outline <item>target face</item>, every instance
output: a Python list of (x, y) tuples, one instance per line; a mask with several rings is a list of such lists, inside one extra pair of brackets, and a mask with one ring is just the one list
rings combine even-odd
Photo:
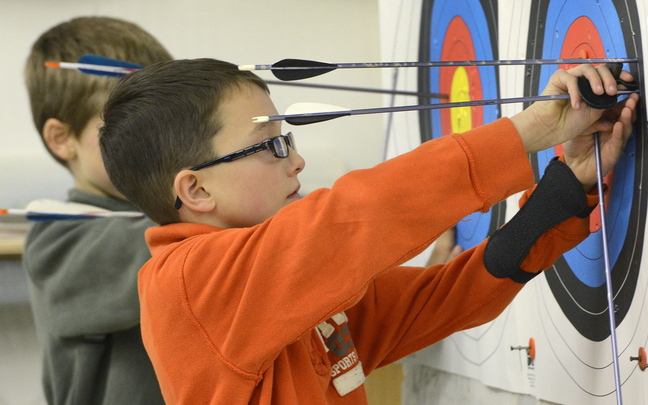
[[(533, 0), (531, 15), (538, 17), (531, 20), (527, 59), (635, 57), (641, 52), (640, 37), (629, 32), (630, 24), (620, 21), (635, 22), (634, 27), (638, 30), (637, 10), (624, 1), (599, 0), (594, 7), (589, 0)], [(643, 140), (635, 134), (644, 132), (639, 119), (638, 125), (615, 169), (605, 180), (610, 190), (606, 198), (606, 219), (617, 325), (621, 324), (632, 302), (638, 275), (645, 221), (646, 196), (641, 186), (645, 172)], [(601, 341), (610, 336), (605, 280), (605, 265), (603, 256), (599, 214), (594, 214), (590, 227), (592, 234), (574, 249), (564, 254), (545, 275), (552, 292), (565, 315), (582, 336), (593, 341)], [(525, 95), (537, 95), (546, 85), (550, 77), (559, 67), (550, 65), (527, 67)], [(541, 177), (548, 162), (559, 153), (560, 149), (549, 149), (531, 156), (536, 176)], [(640, 81), (640, 73), (635, 66), (624, 65), (624, 69), (632, 72), (636, 79)]]
[[(419, 60), (428, 61), (492, 60), (497, 58), (496, 37), (496, 21), (497, 9), (495, 0), (430, 0), (423, 3)], [(426, 103), (451, 102), (499, 98), (497, 69), (492, 66), (468, 66), (419, 69), (419, 88), (421, 92), (447, 94), (448, 98), (444, 100), (422, 100)], [(500, 116), (499, 107), (495, 105), (488, 106), (466, 107), (425, 111), (420, 113), (421, 141), (425, 141), (454, 133), (460, 133), (495, 120)], [(503, 224), (505, 219), (506, 202), (501, 202), (493, 207), (488, 213), (473, 213), (461, 221), (456, 225), (457, 243), (465, 249), (471, 248), (479, 243)]]

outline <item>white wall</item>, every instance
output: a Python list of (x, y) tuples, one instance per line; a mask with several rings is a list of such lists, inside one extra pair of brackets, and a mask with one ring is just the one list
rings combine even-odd
[[(56, 165), (46, 153), (31, 122), (27, 97), (22, 81), (22, 69), (31, 44), (43, 31), (60, 22), (80, 15), (106, 15), (124, 18), (139, 24), (159, 39), (176, 58), (212, 57), (240, 64), (271, 64), (283, 58), (304, 58), (333, 62), (379, 61), (377, 0), (292, 0), (270, 1), (240, 0), (188, 0), (182, 1), (160, 0), (67, 0), (61, 1), (39, 0), (14, 1), (0, 0), (0, 55), (3, 61), (0, 67), (0, 207), (17, 207), (36, 197), (65, 198), (65, 191), (71, 183), (64, 170)], [(347, 170), (372, 166), (382, 157), (382, 119), (378, 116), (360, 116), (307, 127), (291, 128), (297, 137), (299, 149), (308, 162), (302, 180), (306, 191), (331, 184), (334, 179)], [(292, 103), (302, 101), (316, 101), (353, 108), (374, 107), (380, 105), (381, 97), (373, 94), (273, 86), (271, 90), (279, 112), (283, 112)], [(334, 72), (310, 82), (371, 87), (380, 87), (380, 72), (366, 70), (349, 70)], [(260, 72), (263, 78), (276, 80), (270, 73)]]
[[(333, 62), (379, 61), (378, 0), (283, 0), (265, 1), (243, 0), (28, 0), (0, 0), (0, 108), (0, 208), (18, 208), (35, 198), (45, 197), (64, 199), (72, 181), (66, 171), (53, 162), (42, 146), (30, 117), (27, 95), (22, 82), (22, 69), (32, 43), (43, 31), (65, 20), (81, 15), (105, 15), (123, 18), (137, 23), (157, 37), (176, 58), (212, 57), (240, 64), (270, 64), (284, 58), (303, 58)], [(17, 261), (4, 261), (0, 260), (0, 405), (43, 404), (39, 380), (39, 358), (24, 279)], [(383, 144), (383, 125), (381, 116), (358, 116), (305, 127), (283, 127), (295, 133), (299, 150), (307, 162), (301, 181), (305, 192), (330, 184), (345, 171), (373, 166), (381, 160)], [(309, 101), (359, 108), (380, 106), (383, 98), (374, 94), (271, 86), (272, 96), (280, 113), (294, 102)], [(369, 87), (381, 87), (380, 71), (336, 71), (309, 82)], [(275, 80), (267, 72), (260, 77)]]

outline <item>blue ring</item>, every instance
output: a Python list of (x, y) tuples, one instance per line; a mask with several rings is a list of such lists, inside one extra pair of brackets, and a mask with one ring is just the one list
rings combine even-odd
[[(559, 58), (566, 32), (573, 21), (582, 16), (588, 17), (596, 27), (606, 27), (599, 34), (607, 56), (622, 58), (627, 56), (623, 33), (616, 9), (610, 0), (601, 0), (596, 8), (592, 7), (591, 1), (583, 0), (551, 1), (547, 13), (542, 58)], [(634, 135), (628, 142), (624, 154), (615, 167), (613, 184), (606, 212), (609, 251), (611, 268), (616, 263), (624, 243), (627, 232), (633, 198), (636, 143)], [(602, 249), (602, 231), (593, 232), (585, 241), (563, 255), (574, 274), (581, 282), (590, 287), (599, 287), (605, 283), (605, 266)], [(539, 89), (543, 89), (547, 84), (551, 75), (559, 68), (554, 65), (542, 65), (539, 78)], [(538, 167), (542, 175), (547, 164), (555, 155), (553, 148), (537, 153)], [(627, 64), (624, 69), (629, 70)]]
[[(462, 18), (469, 30), (477, 60), (490, 60), (494, 59), (487, 18), (480, 0), (446, 0), (434, 2), (431, 14), (430, 45), (430, 61), (441, 60), (443, 42), (449, 25), (452, 19), (457, 16)], [(468, 249), (482, 242), (489, 234), (493, 217), (492, 210), (486, 213), (474, 213), (466, 217), (456, 225), (457, 244), (461, 245), (464, 249)], [(492, 66), (478, 67), (484, 99), (498, 99), (498, 84), (496, 68)], [(439, 110), (431, 110), (431, 119), (432, 139), (437, 138), (443, 135), (441, 127), (441, 114)], [(483, 106), (484, 124), (497, 120), (500, 116), (499, 106), (495, 105)], [(430, 68), (430, 92), (439, 93), (440, 85), (439, 80), (440, 68)], [(437, 99), (432, 103), (439, 103)]]

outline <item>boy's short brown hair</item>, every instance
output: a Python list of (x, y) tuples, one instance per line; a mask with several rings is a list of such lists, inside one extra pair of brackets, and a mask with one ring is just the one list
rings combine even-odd
[(104, 125), (100, 132), (100, 147), (105, 166), (111, 181), (119, 191), (158, 224), (178, 223), (180, 219), (174, 203), (173, 182), (178, 172), (214, 158), (213, 139), (222, 127), (222, 118), (219, 113), (219, 107), (224, 99), (236, 88), (242, 86), (257, 86), (269, 94), (267, 84), (253, 73), (239, 70), (237, 66), (230, 63), (212, 59), (195, 59), (159, 63), (128, 75), (119, 81), (106, 104), (103, 113)]
[[(29, 95), (33, 120), (42, 140), (44, 123), (50, 118), (56, 118), (69, 126), (73, 135), (78, 136), (92, 118), (100, 113), (110, 91), (117, 81), (114, 77), (90, 75), (73, 70), (49, 68), (43, 65), (48, 61), (75, 62), (85, 54), (93, 54), (126, 61), (145, 66), (159, 62), (172, 60), (170, 53), (151, 35), (135, 24), (118, 19), (106, 17), (80, 17), (57, 25), (42, 34), (33, 45), (24, 70), (25, 80)], [(66, 167), (66, 163), (50, 151), (51, 156)]]

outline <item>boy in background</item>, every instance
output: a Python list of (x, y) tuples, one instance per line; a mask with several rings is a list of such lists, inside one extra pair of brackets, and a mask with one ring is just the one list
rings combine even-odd
[[(596, 176), (591, 133), (600, 131), (604, 172), (611, 170), (631, 132), (638, 98), (635, 94), (606, 113), (581, 105), (575, 76), (586, 76), (596, 94), (616, 92), (616, 82), (607, 67), (586, 65), (553, 74), (544, 94), (570, 93), (571, 100), (538, 102), (520, 113), (473, 130), (426, 142), (415, 150), (365, 170), (354, 171), (343, 176), (329, 189), (319, 189), (300, 199), (298, 175), (306, 163), (296, 151), (292, 133), (282, 133), (280, 121), (254, 123), (252, 117), (277, 115), (264, 82), (252, 73), (239, 71), (234, 64), (207, 59), (159, 63), (122, 78), (106, 104), (99, 143), (109, 176), (118, 189), (161, 226), (148, 229), (146, 235), (153, 256), (139, 272), (142, 335), (168, 404), (366, 404), (365, 375), (454, 333), (490, 321), (507, 306), (524, 284), (589, 235), (588, 215), (596, 204)], [(524, 204), (516, 216), (490, 238), (445, 264), (422, 269), (397, 267), (421, 251), (464, 216), (532, 186), (534, 178), (527, 154), (571, 140), (564, 145), (564, 157), (551, 163), (536, 188), (521, 199)], [(626, 71), (621, 78), (633, 80)]]
[[(144, 231), (153, 224), (149, 219), (101, 218), (101, 219), (40, 222), (33, 226), (26, 240), (23, 263), (30, 282), (30, 294), (36, 327), (43, 350), (43, 380), (45, 396), (49, 404), (162, 404), (163, 400), (153, 369), (142, 344), (139, 322), (139, 304), (136, 285), (137, 273), (150, 254), (144, 240)], [(118, 19), (102, 17), (80, 17), (57, 25), (42, 34), (33, 45), (25, 67), (25, 80), (29, 94), (33, 120), (45, 146), (54, 159), (69, 170), (74, 179), (74, 188), (69, 191), (69, 201), (86, 204), (114, 211), (136, 210), (111, 183), (104, 168), (98, 145), (98, 132), (102, 122), (100, 113), (117, 78), (89, 75), (76, 71), (44, 67), (46, 61), (76, 62), (84, 54), (94, 54), (144, 65), (171, 60), (171, 56), (157, 40), (137, 25)]]

